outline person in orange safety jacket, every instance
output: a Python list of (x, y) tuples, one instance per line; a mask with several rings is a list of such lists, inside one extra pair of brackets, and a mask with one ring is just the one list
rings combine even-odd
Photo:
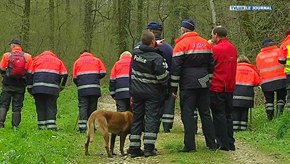
[(100, 84), (100, 79), (102, 79), (106, 74), (106, 69), (102, 61), (91, 53), (85, 50), (80, 53), (80, 57), (75, 62), (73, 68), (73, 80), (77, 87), (78, 87), (79, 113), (79, 120), (78, 122), (79, 126), (79, 130), (82, 134), (86, 131), (87, 127), (87, 121), (89, 117), (97, 108), (98, 99), (101, 95)]
[[(130, 97), (129, 88), (130, 68), (130, 66), (132, 58), (132, 54), (128, 51), (124, 51), (120, 56), (120, 60), (116, 62), (111, 71), (110, 78), (110, 85), (109, 87), (110, 93), (112, 97), (116, 102), (117, 110), (119, 112), (131, 111)], [(113, 149), (115, 142), (116, 134), (111, 134), (111, 143), (110, 145)]]
[(256, 58), (256, 65), (259, 71), (261, 82), (260, 80), (260, 84), (266, 100), (266, 110), (267, 116), (269, 120), (272, 120), (274, 116), (274, 102), (275, 92), (277, 92), (277, 115), (282, 114), (284, 109), (286, 93), (286, 75), (284, 72), (284, 65), (279, 63), (278, 61), (279, 49), (275, 44), (272, 39), (267, 38), (263, 40), (263, 47), (260, 52)]
[[(23, 52), (20, 39), (16, 38), (13, 38), (9, 44), (12, 52), (8, 52), (3, 55), (2, 58), (0, 65), (0, 69), (3, 79), (2, 84), (2, 91), (0, 101), (0, 128), (4, 128), (4, 123), (6, 119), (6, 116), (10, 106), (12, 99), (12, 127), (16, 127), (20, 124), (21, 120), (21, 113), (23, 105), (25, 94), (26, 81), (25, 74), (30, 66), (32, 62), (32, 57), (30, 54)], [(12, 55), (17, 56), (22, 56), (23, 62), (22, 69), (17, 69), (20, 71), (25, 75), (21, 77), (16, 77), (10, 76), (11, 69), (12, 70), (14, 70), (13, 65), (12, 63), (11, 65), (12, 59), (13, 61)], [(20, 60), (16, 60), (14, 61), (18, 61)], [(23, 66), (25, 67), (23, 70)]]
[(251, 64), (251, 63), (247, 57), (243, 55), (242, 55), (238, 57), (237, 71), (236, 74), (236, 87), (233, 93), (233, 130), (236, 131), (241, 130), (243, 131), (247, 129), (248, 119), (248, 109), (254, 107), (254, 87), (259, 85), (259, 76), (258, 71), (255, 66)]
[(132, 57), (131, 53), (128, 51), (124, 51), (120, 56), (120, 60), (116, 62), (111, 71), (110, 80), (110, 87), (109, 87), (112, 98), (116, 101), (117, 111), (119, 112), (123, 112), (131, 109), (130, 103), (129, 84), (130, 65)]
[(279, 63), (283, 64), (285, 69), (284, 70), (285, 73), (287, 77), (286, 79), (286, 83), (287, 101), (287, 106), (289, 113), (290, 111), (290, 59), (290, 28), (288, 29), (287, 29), (285, 33), (286, 37), (283, 41), (280, 46), (279, 57)]
[(41, 130), (46, 128), (50, 130), (57, 130), (56, 120), (57, 108), (57, 99), (59, 96), (59, 94), (64, 88), (67, 80), (68, 74), (67, 70), (63, 62), (51, 51), (45, 51), (33, 59), (32, 66), (28, 69), (27, 78), (27, 88), (29, 93), (33, 95), (35, 102), (38, 120), (38, 128)]
[(195, 133), (196, 133), (196, 120), (194, 116), (194, 112), (197, 108), (201, 119), (202, 127), (206, 142), (206, 146), (211, 150), (214, 150), (218, 147), (215, 141), (214, 126), (209, 107), (210, 103), (210, 94), (209, 90), (210, 84), (210, 77), (212, 76), (214, 69), (214, 60), (212, 52), (212, 46), (203, 38), (198, 35), (198, 33), (194, 32), (195, 28), (195, 21), (188, 19), (184, 19), (181, 24), (180, 32), (182, 36), (176, 40), (176, 46), (174, 47), (171, 70), (171, 86), (170, 91), (175, 98), (176, 98), (178, 86), (180, 90), (180, 98), (181, 116), (184, 127), (184, 147), (177, 151), (184, 152), (196, 151)]

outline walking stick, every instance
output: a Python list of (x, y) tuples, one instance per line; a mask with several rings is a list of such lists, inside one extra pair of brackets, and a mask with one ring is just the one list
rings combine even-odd
[(78, 123), (79, 118), (79, 114), (78, 114), (75, 124), (73, 130), (76, 130), (76, 127)]
[(250, 122), (248, 128), (249, 126), (249, 130), (251, 130), (252, 124), (252, 108), (250, 108)]

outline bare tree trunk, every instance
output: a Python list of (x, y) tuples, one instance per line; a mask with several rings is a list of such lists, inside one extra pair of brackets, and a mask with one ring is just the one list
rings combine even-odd
[[(66, 0), (65, 4), (66, 20), (68, 20), (65, 25), (64, 35), (66, 39), (64, 40), (67, 41), (71, 40), (71, 35), (70, 35), (72, 31), (71, 30), (71, 16), (72, 18), (71, 11), (70, 0)], [(65, 44), (64, 50), (65, 48), (65, 50), (69, 48), (69, 45)]]
[(140, 34), (142, 32), (143, 26), (142, 22), (143, 20), (143, 14), (142, 16), (143, 8), (143, 0), (138, 0), (137, 5), (137, 29), (136, 27), (137, 31), (137, 34)]
[(58, 28), (56, 42), (57, 40), (56, 44), (57, 42), (56, 47), (56, 52), (58, 56), (62, 56), (61, 55), (60, 47), (62, 47), (61, 44), (61, 31), (60, 18), (59, 20), (60, 16), (59, 9), (60, 4), (60, 0), (57, 0), (56, 5), (56, 14), (57, 26)]
[(50, 25), (49, 24), (50, 30), (49, 37), (51, 50), (54, 51), (55, 51), (54, 37), (55, 31), (55, 24), (54, 17), (55, 19), (54, 8), (54, 0), (49, 0), (49, 19), (50, 17), (49, 21)]
[(176, 38), (180, 35), (180, 31), (179, 28), (180, 30), (179, 24), (180, 26), (180, 20), (179, 18), (180, 12), (178, 8), (179, 4), (178, 1), (174, 0), (170, 0), (170, 11), (171, 9), (170, 14), (171, 12), (170, 17), (168, 24), (169, 23), (168, 29), (169, 28), (170, 30), (168, 31), (172, 31), (169, 35), (168, 34), (169, 38), (165, 40), (168, 42), (172, 45), (174, 45), (175, 42), (174, 42)]
[(84, 31), (84, 41), (86, 49), (89, 51), (91, 50), (92, 38), (92, 30), (93, 32), (92, 26), (93, 28), (92, 23), (92, 0), (85, 0), (85, 13), (84, 26), (85, 24)]
[[(247, 36), (251, 42), (255, 43), (255, 37), (256, 29), (250, 18), (249, 13), (251, 12), (246, 11), (242, 11), (238, 13), (240, 13), (240, 18), (239, 20), (242, 27), (242, 29), (244, 29)], [(237, 1), (238, 5), (246, 4), (244, 2), (244, 1), (245, 0), (239, 0)]]
[(118, 34), (118, 54), (121, 54), (123, 51), (128, 49), (128, 46), (126, 40), (127, 34), (126, 27), (128, 27), (128, 23), (129, 15), (130, 10), (129, 9), (130, 1), (128, 0), (118, 0), (118, 31), (119, 29)]
[(22, 21), (23, 21), (22, 28), (22, 33), (21, 31), (22, 37), (22, 47), (23, 47), (27, 50), (29, 50), (29, 39), (30, 23), (30, 0), (25, 0), (25, 5), (23, 13), (24, 13)]
[(216, 24), (216, 14), (215, 9), (214, 0), (210, 0), (210, 4), (212, 12), (212, 17), (213, 25), (215, 28)]

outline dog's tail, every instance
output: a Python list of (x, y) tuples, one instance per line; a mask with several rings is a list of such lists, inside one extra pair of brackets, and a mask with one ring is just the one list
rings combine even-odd
[(90, 142), (93, 142), (94, 138), (95, 129), (94, 124), (94, 122), (90, 122), (92, 123), (88, 123), (88, 129), (87, 136), (90, 140)]

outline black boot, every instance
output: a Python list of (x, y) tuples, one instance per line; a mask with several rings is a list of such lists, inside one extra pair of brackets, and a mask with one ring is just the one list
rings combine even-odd
[(275, 115), (279, 116), (283, 114), (285, 102), (282, 100), (278, 100), (277, 103), (277, 114)]
[(19, 126), (19, 125), (21, 121), (21, 112), (13, 112), (12, 117), (12, 126), (15, 127)]
[(7, 111), (6, 109), (2, 108), (0, 108), (0, 128), (4, 128), (4, 123), (6, 119)]
[(266, 103), (266, 111), (268, 119), (269, 120), (271, 121), (273, 119), (274, 115), (274, 104), (272, 103)]

